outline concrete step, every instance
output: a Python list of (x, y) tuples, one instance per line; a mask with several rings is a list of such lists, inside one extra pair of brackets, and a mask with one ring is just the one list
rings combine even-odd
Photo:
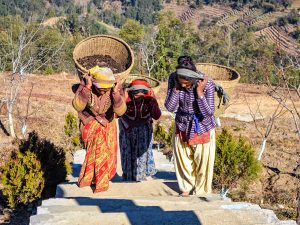
[(58, 213), (73, 211), (73, 212), (77, 211), (79, 212), (86, 209), (91, 210), (96, 212), (94, 213), (103, 212), (117, 212), (125, 210), (128, 211), (141, 210), (139, 211), (147, 210), (153, 208), (159, 208), (164, 211), (176, 211), (181, 210), (185, 211), (190, 210), (188, 211), (200, 210), (204, 211), (209, 210), (220, 210), (218, 209), (227, 210), (262, 210), (259, 206), (254, 204), (238, 203), (200, 203), (195, 203), (193, 204), (185, 202), (175, 203), (171, 204), (171, 203), (160, 202), (159, 204), (155, 203), (131, 201), (122, 199), (123, 200), (117, 200), (105, 199), (101, 201), (91, 202), (87, 203), (70, 201), (72, 202), (57, 202), (57, 205), (53, 202), (47, 205), (40, 206), (37, 210), (37, 214)]
[[(111, 197), (107, 198), (106, 196), (102, 196), (96, 197), (95, 196), (89, 197), (62, 198), (53, 198), (42, 201), (42, 206), (59, 205), (92, 205), (107, 204), (111, 202), (114, 204), (118, 203), (123, 204), (127, 202), (133, 202), (139, 205), (161, 205), (162, 203), (166, 205), (194, 205), (196, 206), (201, 205), (216, 204), (218, 205), (223, 204), (227, 205), (228, 204), (241, 204), (237, 202), (231, 202), (230, 198), (223, 199), (217, 195), (211, 195), (204, 197), (198, 197), (194, 196), (188, 197), (166, 196), (151, 196), (153, 197), (146, 196), (142, 196), (130, 197), (126, 196), (118, 197)], [(246, 205), (254, 205), (249, 203), (240, 203)]]
[[(173, 180), (168, 180), (158, 179), (156, 180), (152, 180), (140, 182), (110, 182), (110, 186), (108, 190), (104, 192), (98, 193), (93, 194), (91, 187), (87, 187), (79, 188), (76, 182), (63, 183), (58, 185), (56, 191), (56, 197), (76, 197), (81, 196), (85, 197), (90, 196), (110, 196), (108, 197), (117, 196), (177, 196), (179, 191), (178, 187), (177, 182)], [(148, 189), (150, 185), (151, 189)]]
[(37, 215), (30, 217), (30, 225), (61, 225), (110, 224), (114, 225), (123, 224), (139, 224), (194, 225), (285, 225), (296, 225), (295, 221), (279, 221), (273, 211), (264, 209), (255, 204), (240, 202), (231, 202), (229, 198), (223, 199), (217, 194), (204, 195), (202, 196), (178, 197), (178, 186), (175, 175), (173, 163), (168, 161), (160, 152), (154, 151), (154, 155), (156, 166), (159, 171), (156, 175), (158, 179), (141, 182), (122, 182), (121, 178), (120, 159), (118, 162), (117, 175), (111, 180), (109, 190), (105, 192), (93, 194), (91, 187), (78, 188), (77, 181), (81, 165), (84, 159), (85, 151), (82, 150), (75, 153), (73, 164), (73, 174), (69, 177), (69, 181), (61, 184), (57, 186), (56, 197), (43, 201), (41, 206), (37, 209)]
[(85, 224), (89, 223), (94, 224), (169, 224), (190, 224), (213, 225), (234, 225), (275, 224), (279, 222), (277, 218), (272, 215), (268, 215), (261, 210), (226, 210), (222, 209), (218, 210), (200, 210), (188, 211), (190, 210), (165, 211), (157, 207), (152, 207), (147, 210), (126, 210), (118, 212), (108, 212), (96, 213), (87, 209), (80, 212), (77, 211), (73, 212), (55, 213), (43, 214), (31, 217), (30, 224), (32, 225), (73, 224)]

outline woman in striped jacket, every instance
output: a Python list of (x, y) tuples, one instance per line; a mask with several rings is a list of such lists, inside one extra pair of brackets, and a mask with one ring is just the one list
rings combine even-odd
[(211, 191), (215, 153), (215, 127), (216, 125), (214, 117), (214, 96), (215, 86), (213, 81), (204, 74), (198, 71), (192, 61), (191, 57), (187, 56), (181, 56), (178, 60), (178, 65), (175, 73), (170, 75), (168, 83), (168, 91), (164, 106), (171, 112), (176, 112), (175, 120), (176, 130), (174, 146), (175, 164), (176, 175), (181, 193), (181, 196), (188, 196), (191, 194), (201, 195), (200, 194), (210, 193)]

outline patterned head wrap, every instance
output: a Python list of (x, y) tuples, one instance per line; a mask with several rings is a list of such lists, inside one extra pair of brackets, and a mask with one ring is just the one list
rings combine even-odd
[(137, 80), (133, 80), (129, 85), (129, 86), (128, 90), (130, 91), (139, 90), (143, 89), (141, 90), (145, 90), (149, 91), (150, 90), (150, 86), (148, 82), (146, 80), (140, 79), (135, 79)]
[(89, 70), (89, 74), (92, 76), (93, 80), (93, 85), (98, 88), (111, 88), (113, 87), (115, 82), (115, 78), (111, 69), (107, 67), (103, 67), (95, 66)]

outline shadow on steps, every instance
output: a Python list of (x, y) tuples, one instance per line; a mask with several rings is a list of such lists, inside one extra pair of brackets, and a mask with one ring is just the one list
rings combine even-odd
[(200, 220), (197, 216), (193, 211), (164, 211), (161, 207), (157, 206), (140, 206), (135, 204), (134, 201), (127, 199), (95, 199), (87, 197), (78, 197), (74, 198), (68, 198), (73, 199), (81, 206), (97, 206), (102, 213), (125, 213), (131, 225), (132, 224), (179, 224), (200, 225), (202, 224)]

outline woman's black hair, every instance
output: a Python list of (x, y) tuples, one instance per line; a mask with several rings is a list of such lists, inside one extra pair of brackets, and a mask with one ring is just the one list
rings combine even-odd
[(189, 56), (180, 56), (177, 61), (178, 65), (177, 65), (176, 69), (187, 69), (191, 70), (195, 72), (197, 71), (196, 67), (193, 62), (191, 57)]

